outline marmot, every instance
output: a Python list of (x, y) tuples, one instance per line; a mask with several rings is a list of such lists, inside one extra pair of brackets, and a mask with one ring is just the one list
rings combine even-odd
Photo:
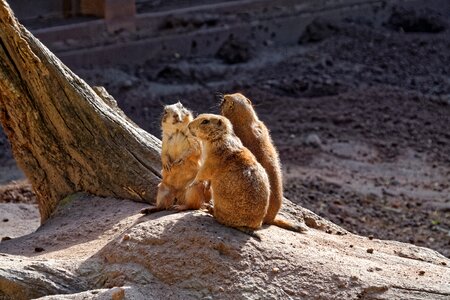
[(234, 132), (240, 139), (245, 147), (251, 151), (267, 172), (269, 178), (271, 190), (270, 194), (268, 211), (264, 219), (264, 224), (272, 224), (290, 230), (298, 232), (306, 231), (308, 229), (301, 224), (295, 225), (288, 221), (276, 218), (277, 214), (281, 207), (283, 198), (283, 194), (282, 175), (279, 157), (268, 130), (264, 123), (260, 121), (254, 109), (250, 100), (240, 93), (224, 95), (220, 105), (222, 115), (229, 119), (232, 124)]
[(200, 167), (201, 151), (201, 144), (199, 140), (191, 135), (187, 126), (193, 118), (192, 113), (188, 110), (179, 102), (175, 104), (165, 106), (161, 124), (162, 132), (162, 151), (161, 155), (162, 165), (162, 181), (158, 186), (156, 203), (156, 207), (145, 208), (140, 212), (145, 213), (149, 213), (167, 209), (183, 210), (192, 209), (199, 209), (204, 202), (209, 202), (211, 195), (209, 189), (209, 183), (201, 181), (193, 185), (191, 183), (195, 178)]
[(243, 231), (252, 230), (260, 228), (267, 211), (270, 189), (269, 179), (265, 170), (255, 157), (247, 148), (243, 146), (240, 140), (234, 133), (230, 121), (222, 116), (210, 114), (201, 114), (190, 123), (188, 127), (192, 134), (200, 139), (203, 143), (203, 149), (204, 161), (193, 184), (203, 181), (210, 181), (214, 205), (211, 211), (216, 220), (225, 225), (237, 228)]

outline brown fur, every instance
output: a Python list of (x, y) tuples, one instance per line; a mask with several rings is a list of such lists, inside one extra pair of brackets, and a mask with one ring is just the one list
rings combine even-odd
[(278, 154), (268, 130), (264, 123), (260, 121), (254, 109), (250, 100), (240, 93), (225, 95), (221, 103), (221, 111), (222, 115), (229, 119), (237, 136), (241, 139), (243, 145), (251, 151), (267, 172), (269, 178), (271, 190), (268, 210), (263, 223), (276, 225), (280, 227), (298, 232), (305, 231), (306, 227), (299, 225), (294, 225), (287, 221), (276, 218), (281, 207), (283, 199), (283, 190), (281, 166)]
[(268, 177), (264, 169), (257, 161), (254, 155), (246, 148), (242, 144), (238, 137), (234, 134), (231, 123), (225, 117), (211, 114), (201, 114), (189, 124), (190, 131), (204, 143), (204, 162), (196, 177), (195, 182), (210, 181), (212, 190), (212, 197), (214, 201), (212, 212), (217, 221), (225, 225), (241, 229), (259, 229), (267, 210), (270, 189)]
[(164, 115), (162, 119), (162, 149), (161, 158), (163, 167), (162, 172), (162, 181), (158, 187), (156, 203), (156, 207), (143, 209), (141, 213), (148, 213), (166, 209), (184, 210), (191, 209), (199, 209), (205, 202), (209, 202), (211, 196), (208, 183), (203, 181), (191, 184), (197, 174), (200, 167), (201, 151), (201, 144), (199, 140), (191, 135), (187, 127), (189, 123), (193, 118), (191, 112), (184, 108), (180, 102), (175, 104), (166, 106), (164, 110)]

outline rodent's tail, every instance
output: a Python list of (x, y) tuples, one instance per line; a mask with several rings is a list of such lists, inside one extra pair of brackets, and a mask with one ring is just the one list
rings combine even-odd
[(157, 212), (164, 210), (164, 208), (159, 207), (155, 206), (151, 206), (146, 208), (141, 209), (140, 213), (143, 214), (149, 214)]
[(284, 229), (296, 232), (302, 233), (306, 231), (308, 231), (308, 229), (306, 225), (302, 223), (293, 224), (292, 222), (282, 219), (278, 218), (275, 218), (273, 221), (269, 222), (269, 224), (277, 226)]

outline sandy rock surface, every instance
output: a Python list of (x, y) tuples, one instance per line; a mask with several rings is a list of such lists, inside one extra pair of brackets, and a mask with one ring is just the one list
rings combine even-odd
[(0, 243), (0, 295), (7, 299), (23, 299), (47, 296), (43, 299), (243, 299), (315, 298), (330, 299), (394, 299), (448, 299), (450, 295), (450, 260), (432, 250), (398, 242), (372, 239), (351, 234), (321, 218), (286, 201), (283, 216), (301, 221), (305, 214), (308, 225), (322, 224), (322, 230), (312, 228), (305, 234), (294, 233), (274, 226), (267, 226), (260, 230), (261, 241), (231, 228), (220, 225), (209, 215), (201, 211), (178, 213), (162, 212), (147, 216), (140, 215), (139, 210), (146, 205), (122, 200), (92, 197), (80, 194), (68, 197), (53, 217), (35, 233)]

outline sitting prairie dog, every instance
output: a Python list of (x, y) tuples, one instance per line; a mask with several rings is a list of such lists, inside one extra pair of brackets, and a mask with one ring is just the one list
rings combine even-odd
[(234, 132), (240, 139), (245, 147), (247, 147), (255, 156), (258, 161), (265, 169), (269, 178), (271, 188), (269, 202), (267, 213), (264, 219), (264, 224), (272, 224), (290, 230), (298, 232), (306, 231), (308, 229), (303, 224), (295, 225), (288, 221), (277, 218), (276, 217), (281, 207), (283, 199), (283, 192), (282, 175), (279, 157), (267, 127), (259, 119), (254, 109), (250, 100), (240, 93), (224, 95), (220, 105), (222, 115), (229, 119), (232, 124)]
[(158, 186), (156, 203), (156, 207), (143, 209), (141, 213), (149, 213), (166, 209), (184, 210), (191, 209), (199, 209), (205, 202), (209, 202), (211, 197), (208, 182), (201, 181), (193, 185), (191, 183), (195, 178), (200, 167), (201, 151), (201, 144), (199, 140), (191, 135), (187, 126), (193, 118), (192, 113), (188, 110), (179, 102), (164, 107), (164, 113), (161, 124), (162, 132), (162, 150), (161, 154), (162, 166), (162, 181)]
[(222, 116), (210, 114), (201, 114), (190, 123), (188, 127), (192, 134), (203, 142), (203, 150), (204, 160), (193, 184), (203, 181), (210, 181), (214, 206), (211, 210), (217, 221), (225, 225), (237, 228), (244, 231), (248, 229), (252, 230), (260, 228), (267, 211), (270, 189), (267, 173), (251, 152), (243, 146), (240, 140), (234, 133), (230, 121)]

